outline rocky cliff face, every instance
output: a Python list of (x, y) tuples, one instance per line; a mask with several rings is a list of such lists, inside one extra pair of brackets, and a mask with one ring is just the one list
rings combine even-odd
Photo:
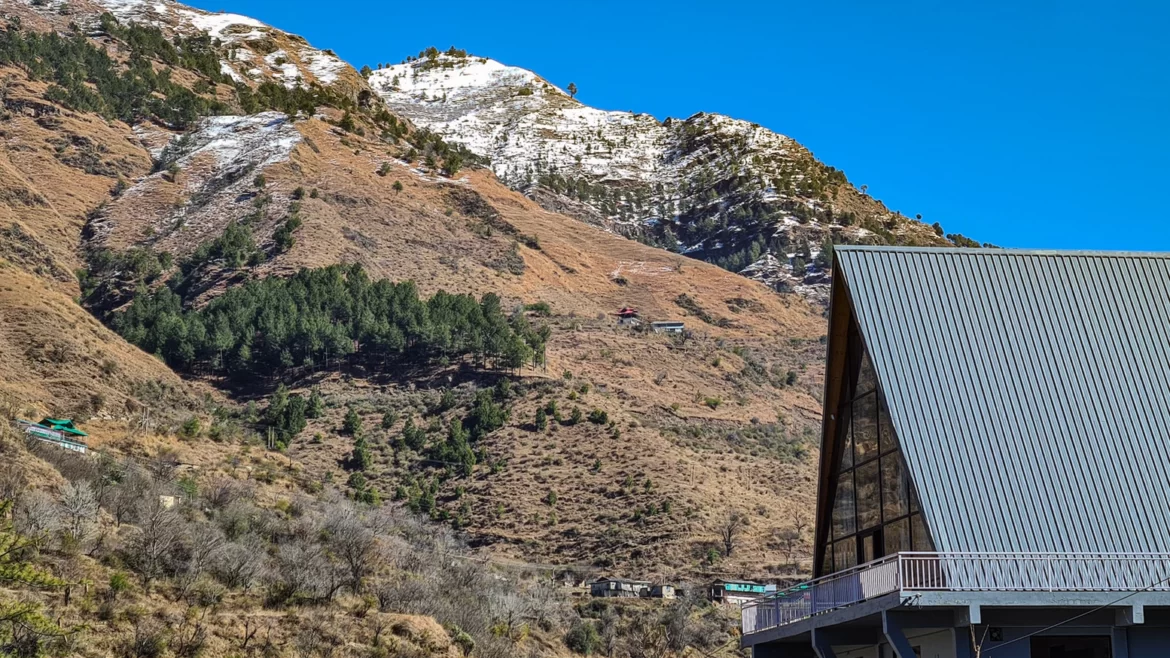
[(454, 50), (442, 53), (431, 49), (408, 61), (371, 72), (369, 83), (393, 111), (488, 159), (497, 177), (545, 206), (640, 240), (710, 262), (760, 280), (780, 290), (801, 290), (815, 297), (823, 297), (826, 259), (823, 248), (830, 243), (948, 244), (935, 230), (890, 210), (851, 185), (842, 172), (815, 159), (809, 151), (794, 140), (755, 124), (720, 115), (700, 113), (688, 118), (659, 121), (651, 115), (591, 108), (532, 72)]

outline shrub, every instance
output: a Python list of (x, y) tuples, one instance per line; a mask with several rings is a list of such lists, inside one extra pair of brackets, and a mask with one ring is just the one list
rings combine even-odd
[(201, 423), (198, 417), (193, 416), (184, 421), (180, 428), (180, 436), (185, 439), (191, 440), (199, 437), (202, 431)]
[(392, 409), (388, 409), (383, 413), (380, 425), (382, 429), (390, 429), (396, 422), (398, 418), (398, 414)]
[(551, 306), (546, 302), (543, 301), (524, 305), (524, 309), (537, 315), (543, 317), (548, 317), (551, 313)]
[(597, 652), (601, 645), (600, 636), (594, 624), (587, 620), (576, 620), (565, 637), (565, 643), (568, 648), (578, 654), (589, 656)]
[(589, 414), (588, 418), (591, 423), (602, 425), (607, 424), (609, 421), (608, 415), (606, 411), (598, 409), (594, 409)]

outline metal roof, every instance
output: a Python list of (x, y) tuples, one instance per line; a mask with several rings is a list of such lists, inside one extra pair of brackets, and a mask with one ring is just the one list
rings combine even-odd
[(1166, 552), (1170, 546), (1170, 255), (961, 249), (840, 247), (835, 252), (863, 340), (869, 352), (937, 551)]

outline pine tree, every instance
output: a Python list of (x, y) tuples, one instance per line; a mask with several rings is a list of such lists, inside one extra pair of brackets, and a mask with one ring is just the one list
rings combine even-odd
[(356, 437), (360, 435), (362, 430), (362, 420), (360, 416), (353, 407), (349, 407), (343, 421), (342, 431), (352, 436)]
[(575, 98), (576, 93), (578, 92), (578, 88), (576, 84), (572, 82), (570, 82), (566, 90), (570, 93), (571, 98)]
[(538, 431), (544, 431), (548, 427), (547, 419), (547, 415), (543, 407), (539, 407), (536, 411), (535, 418), (535, 426)]
[(364, 471), (371, 465), (372, 459), (365, 438), (359, 434), (355, 442), (350, 462), (352, 468), (359, 471)]
[(306, 411), (306, 417), (312, 419), (320, 418), (324, 415), (325, 406), (323, 397), (318, 389), (314, 388), (310, 394)]

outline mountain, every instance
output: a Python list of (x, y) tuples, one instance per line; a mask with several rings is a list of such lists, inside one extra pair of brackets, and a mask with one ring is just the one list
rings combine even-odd
[(452, 49), (444, 53), (431, 49), (400, 64), (385, 66), (369, 74), (369, 83), (394, 112), (487, 159), (501, 181), (523, 192), (547, 209), (762, 280), (780, 291), (799, 290), (823, 299), (826, 278), (823, 246), (830, 243), (951, 244), (941, 231), (894, 212), (849, 183), (843, 172), (822, 163), (795, 140), (748, 122), (716, 114), (699, 113), (688, 118), (659, 120), (647, 114), (593, 109), (532, 72)]
[[(299, 38), (245, 17), (203, 12), (170, 2), (48, 2), (4, 2), (8, 25), (0, 42), (0, 79), (5, 80), (0, 165), (7, 173), (0, 201), (0, 264), (6, 271), (0, 310), (5, 319), (0, 390), (12, 415), (58, 414), (99, 424), (94, 445), (139, 455), (165, 446), (205, 473), (217, 473), (232, 451), (260, 445), (276, 421), (265, 416), (281, 382), (301, 397), (317, 390), (328, 410), (282, 442), (289, 469), (275, 476), (273, 497), (326, 488), (354, 495), (398, 493), (461, 532), (488, 554), (514, 560), (678, 577), (715, 573), (750, 575), (791, 569), (775, 534), (808, 512), (824, 332), (820, 308), (707, 264), (648, 246), (540, 207), (479, 166), (477, 157), (383, 106), (359, 73)], [(423, 299), (440, 292), (497, 297), (511, 322), (549, 328), (538, 362), (515, 370), (516, 392), (503, 394), (510, 420), (477, 441), (473, 474), (457, 477), (427, 460), (442, 450), (451, 421), (469, 419), (478, 391), (491, 390), (504, 373), (457, 354), (416, 362), (369, 356), (356, 339), (334, 351), (281, 343), (267, 377), (232, 378), (230, 359), (258, 371), (260, 338), (293, 329), (267, 326), (248, 337), (203, 321), (198, 314), (221, 296), (301, 271), (357, 263), (372, 280), (413, 281)], [(614, 314), (622, 306), (637, 306), (644, 320), (685, 320), (688, 332), (678, 337), (616, 326)], [(356, 480), (350, 461), (355, 439), (340, 429), (350, 408), (362, 418), (373, 459)], [(753, 516), (730, 556), (717, 537), (732, 512)], [(426, 437), (419, 447), (401, 446), (409, 418)], [(197, 441), (175, 439), (194, 421), (203, 428)], [(333, 318), (346, 331), (366, 331), (350, 320)], [(450, 389), (454, 407), (438, 402)]]

